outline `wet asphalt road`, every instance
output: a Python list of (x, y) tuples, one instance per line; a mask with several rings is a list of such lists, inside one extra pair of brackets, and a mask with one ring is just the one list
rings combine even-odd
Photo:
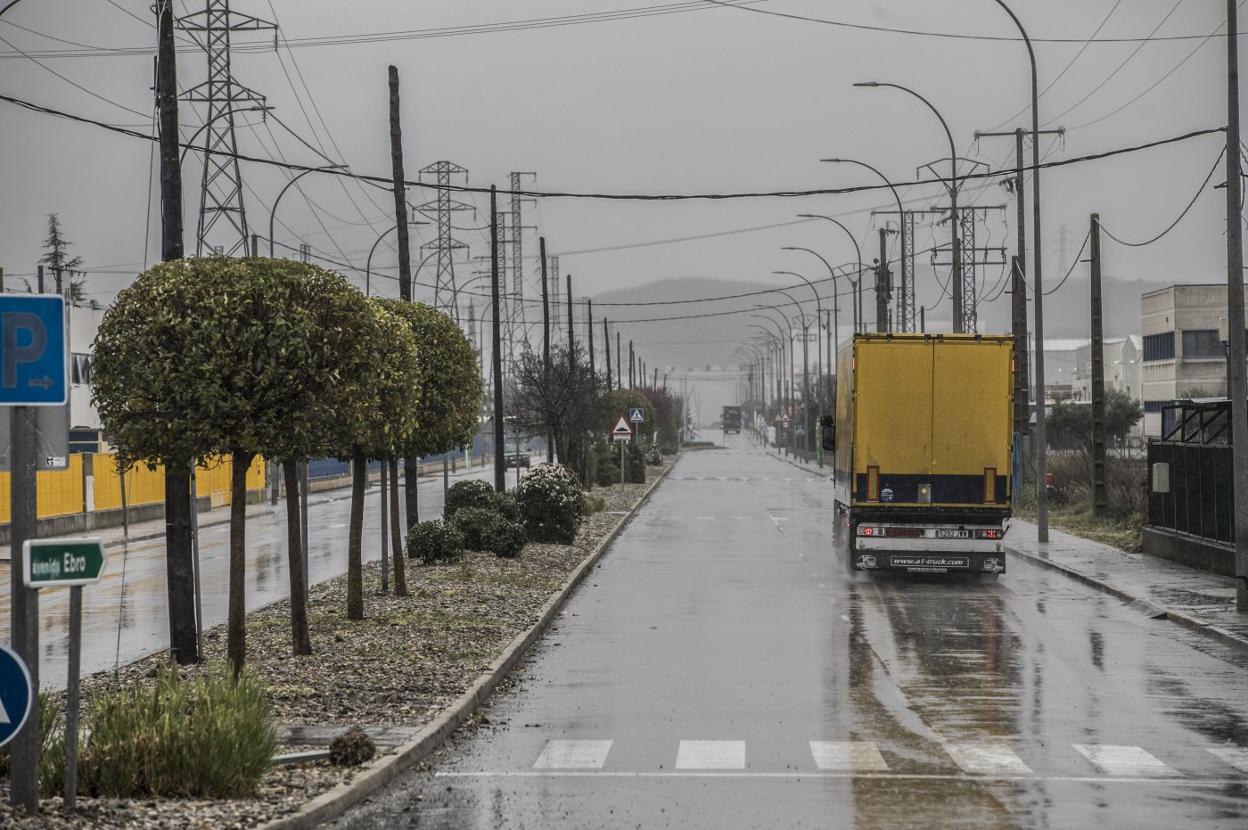
[(756, 827), (961, 828), (1248, 828), (1248, 659), (1166, 622), (1152, 620), (1122, 602), (1015, 559), (997, 582), (851, 578), (833, 546), (830, 484), (752, 448), (746, 436), (728, 436), (728, 449), (687, 454), (565, 608), (565, 613), (518, 672), (518, 683), (485, 709), (489, 722), (474, 732), (463, 731), (435, 756), (430, 769), (409, 773), (337, 822), (341, 827), (514, 828), (752, 828)]
[[(83, 589), (83, 642), (81, 669), (83, 675), (112, 668), (168, 646), (167, 584), (164, 537), (108, 547), (108, 563), (100, 583)], [(271, 513), (247, 518), (246, 606), (250, 611), (289, 596), (286, 513), (283, 501)], [(345, 572), (350, 502), (348, 489), (328, 494), (312, 494), (308, 511), (309, 575), (313, 584)], [(65, 688), (67, 664), (68, 589), (45, 589), (40, 592), (40, 686), (45, 689)], [(229, 524), (218, 524), (200, 529), (200, 548), (203, 615), (206, 629), (227, 620)], [(366, 491), (362, 551), (365, 562), (381, 559), (378, 489), (374, 485)], [(420, 479), (418, 492), (420, 516), (425, 519), (440, 517), (443, 503), (443, 483), (440, 476)], [(10, 625), (10, 592), (8, 563), (0, 571), (0, 641), (7, 642)], [(491, 477), (491, 467), (456, 477)]]

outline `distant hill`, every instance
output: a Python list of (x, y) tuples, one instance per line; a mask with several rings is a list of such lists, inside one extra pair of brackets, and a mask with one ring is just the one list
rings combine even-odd
[[(759, 335), (750, 325), (774, 326), (752, 317), (754, 304), (775, 305), (785, 302), (784, 294), (766, 290), (792, 285), (777, 278), (776, 283), (742, 282), (698, 277), (661, 280), (634, 288), (605, 292), (592, 297), (596, 320), (606, 316), (621, 333), (625, 350), (630, 337), (649, 366), (672, 366), (684, 370), (705, 370), (707, 366), (736, 365), (732, 355), (738, 345)], [(1045, 297), (1046, 338), (1088, 337), (1089, 279), (1072, 277), (1055, 293)], [(1140, 294), (1164, 287), (1169, 283), (1104, 279), (1105, 336), (1122, 336), (1140, 332)], [(980, 331), (1005, 333), (1010, 327), (1009, 300), (1007, 295), (981, 309)], [(842, 339), (849, 335), (853, 313), (847, 301), (840, 307), (840, 331)], [(809, 311), (813, 311), (810, 289), (804, 286), (788, 292)], [(863, 299), (868, 320), (875, 320), (871, 293)], [(820, 284), (820, 293), (829, 292), (830, 285)], [(650, 322), (624, 322), (684, 317)], [(733, 299), (709, 299), (747, 294)], [(812, 347), (811, 366), (817, 361)], [(790, 307), (789, 317), (797, 313)]]
[[(707, 365), (718, 366), (734, 363), (731, 356), (739, 344), (752, 338), (757, 333), (748, 327), (762, 322), (751, 318), (751, 307), (756, 304), (775, 305), (784, 301), (783, 295), (772, 292), (753, 294), (770, 288), (787, 287), (789, 283), (778, 280), (772, 285), (703, 278), (679, 278), (659, 281), (635, 288), (605, 292), (593, 297), (595, 316), (621, 321), (694, 316), (690, 319), (618, 324), (625, 350), (630, 338), (636, 341), (636, 348), (650, 366), (673, 366), (682, 369), (704, 369)], [(803, 296), (791, 291), (795, 299), (803, 300), (812, 297), (809, 288), (802, 288)], [(724, 300), (707, 299), (742, 294), (755, 295)], [(657, 305), (633, 305), (639, 303), (670, 303)]]

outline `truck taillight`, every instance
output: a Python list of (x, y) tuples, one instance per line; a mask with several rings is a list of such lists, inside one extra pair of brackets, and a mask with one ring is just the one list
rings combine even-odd
[(877, 529), (870, 526), (860, 526), (858, 529), (858, 535), (863, 536), (873, 536), (877, 535)]
[(1002, 536), (1002, 532), (998, 529), (983, 529), (975, 531), (975, 538), (989, 540), (999, 540)]

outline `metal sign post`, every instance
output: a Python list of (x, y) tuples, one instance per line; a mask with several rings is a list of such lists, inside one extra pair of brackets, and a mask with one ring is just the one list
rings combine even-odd
[[(625, 453), (626, 445), (633, 439), (633, 428), (623, 415), (620, 415), (611, 433), (612, 439), (620, 445), (620, 488), (623, 493), (626, 476), (626, 457)], [(630, 415), (643, 412), (638, 408), (630, 409)]]
[[(69, 390), (67, 331), (64, 299), (58, 295), (28, 295), (4, 294), (0, 296), (0, 406), (10, 407), (11, 427), (11, 522), (10, 551), (21, 551), (25, 542), (36, 535), (37, 510), (36, 501), (36, 411), (32, 407), (66, 405)], [(35, 815), (39, 808), (38, 777), (38, 596), (16, 574), (16, 556), (11, 563), (11, 636), (16, 655), (27, 665), (29, 684), (29, 716), (15, 729), (11, 758), (11, 802)]]
[(28, 540), (22, 544), (21, 580), (29, 590), (50, 587), (70, 587), (70, 594), (65, 749), (64, 806), (71, 811), (76, 806), (80, 687), (80, 672), (82, 612), (82, 585), (98, 583), (107, 561), (103, 545), (99, 539), (60, 539)]

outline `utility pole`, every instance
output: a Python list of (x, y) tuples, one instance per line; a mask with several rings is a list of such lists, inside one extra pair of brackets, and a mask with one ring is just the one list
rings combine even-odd
[(880, 254), (876, 271), (876, 278), (877, 332), (884, 333), (890, 331), (889, 308), (889, 301), (891, 294), (891, 273), (888, 268), (886, 245), (886, 237), (888, 230), (882, 227), (879, 231)]
[[(539, 238), (543, 325), (543, 385), (548, 385), (551, 366), (551, 336), (546, 243), (544, 236)], [(551, 464), (554, 460), (554, 449), (553, 436), (549, 432), (546, 437), (547, 449), (547, 462)]]
[(574, 344), (574, 328), (573, 311), (572, 278), (570, 273), (566, 277), (566, 292), (568, 340), (568, 356), (570, 369), (574, 372), (576, 367)]
[(1241, 220), (1241, 174), (1239, 92), (1237, 0), (1227, 0), (1227, 15), (1228, 119), (1226, 142), (1226, 206), (1228, 313), (1228, 357), (1230, 364), (1230, 387), (1232, 427), (1232, 446), (1235, 556), (1236, 606), (1239, 612), (1248, 614), (1248, 378), (1246, 374), (1243, 257), (1243, 236)]
[(391, 64), (388, 69), (389, 93), (389, 131), (392, 167), (392, 189), (395, 207), (396, 234), (398, 243), (399, 281), (400, 299), (411, 302), (411, 269), (404, 166), (400, 114), (400, 91), (397, 67)]
[(1105, 399), (1104, 378), (1104, 349), (1101, 280), (1101, 262), (1099, 214), (1093, 213), (1090, 218), (1090, 239), (1091, 285), (1090, 299), (1091, 343), (1092, 461), (1093, 507), (1096, 514), (1103, 516), (1107, 510), (1106, 475)]
[(37, 284), (37, 292), (41, 294), (45, 293), (45, 285), (44, 266), (41, 264), (37, 266), (36, 276)]
[(615, 377), (617, 390), (621, 388), (623, 384), (622, 363), (622, 355), (621, 334), (617, 327), (616, 336), (616, 373)]
[(546, 252), (546, 242), (543, 235), (539, 240), (542, 293), (543, 325), (543, 358), (544, 372), (548, 374), (550, 367), (550, 341), (551, 335), (547, 261)]
[(1022, 255), (1014, 255), (1011, 259), (1011, 283), (1012, 291), (1011, 302), (1014, 366), (1014, 429), (1015, 441), (1019, 442), (1030, 430), (1030, 415), (1028, 374), (1028, 347), (1026, 313), (1026, 283), (1022, 272), (1023, 262)]
[(595, 377), (594, 342), (594, 338), (592, 308), (592, 299), (587, 299), (587, 317), (586, 324), (588, 351), (589, 369), (591, 378)]
[[(491, 290), (493, 307), (492, 322), (492, 376), (494, 412), (494, 483), (496, 492), (503, 492), (505, 488), (505, 456), (506, 452), (503, 407), (501, 334), (501, 305), (499, 281), (497, 187), (491, 185), (490, 202), (491, 251)], [(416, 490), (416, 477), (408, 477), (408, 490)]]
[(629, 375), (629, 389), (633, 389), (635, 385), (635, 362), (636, 360), (633, 341), (630, 338), (629, 347), (630, 364)]
[(613, 388), (610, 337), (608, 320), (604, 317), (602, 323), (603, 329), (606, 372), (606, 388), (608, 392)]
[[(171, 651), (177, 663), (185, 665), (199, 661), (198, 624), (195, 609), (195, 579), (192, 477), (190, 460), (177, 464), (167, 458), (165, 476), (166, 568)], [(175, 35), (177, 23), (173, 13), (173, 0), (157, 0), (158, 63), (156, 91), (159, 123), (162, 241), (162, 261), (181, 260), (184, 255), (181, 168)]]

